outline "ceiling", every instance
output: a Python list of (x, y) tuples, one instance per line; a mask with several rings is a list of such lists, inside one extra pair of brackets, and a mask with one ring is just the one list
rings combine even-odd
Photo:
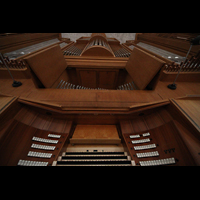
[[(115, 38), (121, 42), (119, 43), (125, 43), (127, 39), (128, 40), (134, 40), (135, 38), (135, 34), (137, 33), (105, 33), (108, 38)], [(71, 40), (72, 41), (76, 41), (78, 38), (83, 37), (90, 37), (92, 33), (62, 33), (62, 37), (65, 38), (70, 38)]]

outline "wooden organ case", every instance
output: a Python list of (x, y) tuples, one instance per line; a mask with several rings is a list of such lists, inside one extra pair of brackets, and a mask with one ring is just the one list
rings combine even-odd
[(191, 88), (187, 90), (183, 87), (176, 93), (162, 86), (166, 83), (158, 83), (161, 74), (167, 61), (144, 50), (136, 47), (132, 50), (114, 38), (107, 38), (104, 33), (94, 33), (89, 37), (82, 37), (73, 42), (69, 42), (66, 46), (61, 48), (58, 44), (54, 44), (41, 50), (27, 55), (23, 57), (23, 63), (29, 69), (32, 80), (28, 79), (30, 86), (23, 85), (15, 90), (6, 84), (10, 80), (7, 80), (1, 90), (4, 94), (0, 93), (0, 165), (39, 166), (84, 166), (93, 165), (108, 166), (112, 165), (133, 166), (155, 166), (159, 165), (180, 166), (189, 166), (200, 165), (200, 125), (198, 108), (200, 100), (199, 90), (193, 89), (194, 95), (186, 95)]
[(81, 55), (82, 56), (99, 56), (99, 55), (107, 57), (114, 57), (114, 55), (110, 46), (108, 43), (107, 39), (105, 34), (92, 34), (90, 39), (88, 43), (84, 49)]
[(125, 69), (125, 66), (129, 56), (130, 56), (130, 50), (128, 50), (120, 44), (120, 42), (114, 38), (107, 38), (104, 33), (94, 33), (89, 37), (81, 37), (71, 46), (63, 50), (63, 54), (67, 63), (68, 63), (67, 71), (70, 76), (70, 83), (79, 87), (83, 89), (116, 89), (118, 86), (123, 84), (127, 81), (131, 82), (131, 78), (129, 77), (128, 73)]

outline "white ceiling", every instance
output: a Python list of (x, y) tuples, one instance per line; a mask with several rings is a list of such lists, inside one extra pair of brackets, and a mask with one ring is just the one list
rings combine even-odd
[[(119, 40), (121, 44), (122, 43), (125, 43), (127, 39), (128, 40), (134, 40), (135, 38), (135, 33), (105, 33), (108, 38), (115, 38)], [(92, 33), (62, 33), (62, 37), (65, 38), (70, 38), (72, 42), (73, 40), (74, 42), (79, 38), (83, 36), (88, 37), (90, 37)]]

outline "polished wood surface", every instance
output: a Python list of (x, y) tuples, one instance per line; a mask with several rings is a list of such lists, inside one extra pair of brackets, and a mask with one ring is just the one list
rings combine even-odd
[(161, 107), (161, 108), (154, 110), (156, 109), (151, 110), (151, 112), (146, 114), (147, 113), (143, 112), (143, 115), (137, 116), (137, 118), (126, 120), (120, 120), (120, 126), (123, 134), (133, 133), (135, 134), (135, 133), (149, 130), (165, 124), (166, 123), (167, 123), (173, 119), (171, 115), (168, 113), (167, 108)]
[(126, 65), (126, 69), (129, 73), (134, 82), (137, 87), (137, 88), (141, 90), (146, 88), (146, 87), (165, 63), (165, 62), (137, 48), (134, 48), (128, 61)]
[(200, 114), (199, 110), (200, 106), (200, 95), (199, 97), (189, 98), (171, 99), (172, 102), (180, 111), (197, 129), (198, 130), (200, 131)]
[[(31, 79), (16, 79), (22, 82), (21, 86), (16, 88), (12, 87), (13, 80), (9, 78), (0, 79), (0, 106), (3, 107), (7, 104), (5, 111), (0, 114), (0, 143), (1, 165), (16, 165), (19, 159), (28, 159), (27, 154), (30, 149), (31, 139), (34, 134), (46, 137), (48, 133), (58, 133), (64, 136), (61, 146), (50, 163), (54, 161), (59, 154), (61, 148), (67, 147), (70, 141), (76, 145), (73, 140), (81, 144), (87, 145), (91, 142), (96, 145), (99, 141), (103, 145), (119, 144), (124, 146), (137, 164), (139, 160), (134, 155), (129, 142), (125, 136), (131, 134), (144, 133), (149, 130), (152, 134), (151, 140), (156, 143), (160, 154), (160, 158), (166, 158), (166, 156), (174, 156), (176, 160), (176, 165), (199, 165), (200, 134), (198, 129), (190, 122), (189, 117), (197, 124), (199, 124), (199, 104), (194, 98), (188, 99), (188, 95), (200, 95), (200, 82), (177, 81), (177, 90), (171, 90), (167, 87), (171, 82), (160, 78), (164, 62), (146, 53), (152, 59), (147, 59), (142, 55), (132, 61), (141, 66), (151, 66), (147, 69), (143, 68), (142, 76), (135, 73), (130, 76), (133, 62), (129, 63), (130, 72), (125, 71), (126, 65), (131, 59), (131, 57), (116, 57), (88, 56), (82, 57), (75, 54), (78, 50), (83, 51), (91, 38), (81, 38), (67, 47), (66, 50), (73, 47), (73, 51), (70, 55), (54, 54), (58, 57), (54, 61), (61, 59), (65, 66), (60, 72), (56, 69), (57, 63), (43, 58), (35, 59), (33, 63), (36, 69), (31, 71), (32, 75)], [(96, 84), (96, 87), (107, 87), (111, 90), (103, 90), (55, 89), (61, 78), (67, 82), (69, 73), (70, 75), (69, 79), (74, 84)], [(153, 90), (114, 90), (117, 85), (133, 81), (133, 78), (140, 82), (141, 88), (145, 89), (148, 84), (152, 85)], [(108, 47), (118, 55), (119, 51), (121, 47), (119, 41), (110, 38)], [(49, 75), (44, 60), (54, 69), (55, 77), (53, 73)], [(36, 88), (37, 83), (50, 88)], [(151, 64), (157, 62), (159, 63), (156, 68)], [(9, 104), (10, 99), (14, 99), (13, 103)], [(47, 53), (48, 48), (44, 51), (39, 53)], [(105, 130), (101, 127), (112, 127)], [(40, 69), (46, 69), (46, 73)], [(189, 115), (185, 117), (184, 112)], [(94, 128), (89, 130), (89, 126)], [(175, 152), (171, 150), (175, 148)], [(36, 77), (40, 79), (39, 82)]]
[(50, 88), (60, 76), (67, 67), (67, 65), (63, 57), (60, 47), (57, 45), (56, 45), (38, 53), (32, 54), (31, 56), (27, 56), (24, 60), (25, 60), (36, 75), (37, 77), (45, 87), (46, 88)]
[(9, 105), (13, 103), (16, 99), (16, 97), (9, 96), (3, 95), (0, 94), (0, 114), (1, 114), (5, 111), (8, 106), (9, 108)]
[(77, 125), (72, 138), (74, 139), (77, 138), (84, 138), (97, 139), (108, 138), (119, 139), (118, 133), (115, 125)]
[(40, 89), (36, 89), (31, 79), (17, 79), (22, 82), (22, 86), (16, 88), (12, 87), (12, 79), (0, 79), (0, 92), (6, 94), (18, 97), (22, 97), (29, 98), (33, 100), (40, 100), (52, 102), (56, 102), (63, 103), (63, 105), (69, 105), (77, 107), (90, 107), (94, 106), (99, 108), (107, 106), (118, 107), (120, 106), (125, 107), (138, 104), (145, 103), (162, 100), (170, 98), (174, 98), (186, 96), (188, 94), (200, 94), (200, 83), (186, 82), (177, 82), (177, 90), (171, 90), (166, 87), (172, 82), (164, 82), (158, 81), (157, 87), (152, 91), (119, 91), (111, 90), (107, 91), (99, 90), (72, 90)]
[(51, 131), (59, 133), (66, 133), (64, 134), (70, 133), (70, 130), (72, 125), (72, 121), (67, 119), (61, 119), (54, 117), (52, 117), (47, 111), (44, 116), (44, 114), (40, 114), (37, 110), (33, 109), (30, 107), (25, 106), (15, 115), (14, 119), (32, 127), (36, 127), (35, 128), (47, 131)]
[(70, 143), (73, 144), (117, 144), (121, 143), (121, 139), (119, 137), (117, 129), (115, 125), (77, 125), (73, 134), (73, 137), (70, 139)]
[(84, 68), (86, 69), (76, 69), (78, 81), (78, 84), (84, 86), (84, 87), (93, 88), (114, 89), (116, 88), (118, 78), (119, 70), (115, 69), (98, 69), (92, 68), (94, 69), (88, 68), (90, 69)]
[(200, 166), (200, 160), (199, 156), (200, 156), (199, 154), (200, 150), (200, 140), (197, 139), (191, 130), (192, 129), (186, 129), (183, 125), (176, 121), (174, 121), (174, 123), (176, 127), (179, 131), (180, 135), (182, 138), (184, 142), (194, 159), (197, 165)]
[[(152, 149), (142, 150), (134, 150), (133, 146), (139, 146), (144, 145), (144, 144), (132, 144), (131, 141), (135, 140), (136, 139), (132, 139), (128, 136), (136, 134), (130, 133), (123, 134), (124, 139), (131, 155), (132, 159), (136, 161), (136, 165), (139, 165), (139, 161), (145, 161), (150, 160), (163, 159), (173, 157), (175, 158), (176, 162), (175, 166), (192, 166), (196, 165), (196, 164), (189, 151), (181, 138), (178, 130), (172, 121), (169, 122), (163, 125), (157, 127), (153, 129), (149, 129), (145, 131), (140, 131), (135, 133), (140, 135), (144, 133), (149, 132), (151, 136), (145, 137), (142, 136), (138, 139), (141, 139), (150, 138), (150, 142), (146, 143), (145, 144), (146, 145), (151, 144), (156, 144), (156, 148)], [(135, 153), (153, 152), (151, 151), (158, 151), (159, 155), (158, 157), (138, 158)]]
[[(12, 124), (12, 128), (6, 135), (4, 139), (5, 140), (1, 140), (0, 151), (1, 156), (0, 159), (0, 165), (12, 166), (16, 166), (18, 162), (20, 159), (25, 160), (38, 161), (42, 161), (49, 162), (49, 164), (53, 164), (52, 163), (57, 157), (68, 136), (68, 134), (64, 133), (58, 133), (62, 136), (57, 144), (50, 144), (32, 141), (33, 136), (42, 138), (49, 139), (48, 134), (52, 134), (55, 132), (50, 131), (46, 131), (38, 129), (35, 128), (14, 120)], [(44, 153), (51, 153), (53, 154), (51, 158), (50, 159), (44, 158), (39, 158), (31, 157), (27, 156), (27, 155), (29, 151), (34, 151)], [(32, 149), (31, 146), (32, 142), (33, 143), (45, 145), (56, 146), (55, 150), (50, 152), (51, 151), (46, 150)]]

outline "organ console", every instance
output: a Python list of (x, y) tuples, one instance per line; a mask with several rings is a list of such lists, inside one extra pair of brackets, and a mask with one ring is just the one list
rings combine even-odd
[[(136, 165), (144, 166), (167, 165), (193, 165), (194, 161), (191, 156), (181, 138), (173, 122), (171, 121), (161, 126), (148, 130), (148, 132), (142, 133), (143, 132), (132, 134), (126, 134), (122, 128), (122, 133), (132, 158), (136, 161)], [(166, 149), (173, 149), (167, 152)], [(121, 122), (124, 123), (126, 122)]]
[[(0, 166), (158, 166), (162, 165), (173, 166), (191, 166), (200, 165), (200, 159), (199, 155), (200, 149), (199, 82), (189, 82), (189, 86), (183, 82), (177, 92), (166, 89), (167, 81), (160, 81), (164, 72), (177, 74), (180, 67), (178, 63), (171, 62), (135, 45), (133, 49), (129, 48), (128, 44), (121, 44), (116, 38), (109, 38), (103, 33), (94, 33), (89, 37), (81, 37), (74, 42), (55, 37), (57, 34), (45, 35), (45, 39), (41, 35), (37, 35), (38, 39), (33, 35), (31, 41), (21, 41), (19, 50), (26, 47), (26, 51), (30, 50), (30, 47), (38, 43), (45, 42), (47, 38), (56, 42), (37, 50), (12, 60), (8, 53), (17, 50), (14, 44), (12, 48), (7, 44), (0, 63), (0, 69), (3, 73), (5, 69), (2, 59), (7, 63), (9, 68), (16, 75), (25, 71), (31, 76), (22, 80), (23, 84), (20, 88), (11, 88), (9, 79), (0, 79)], [(183, 63), (182, 73), (192, 72), (198, 74), (199, 60), (199, 50), (196, 55), (192, 56)], [(144, 43), (147, 35), (136, 37)], [(147, 41), (153, 41), (156, 37), (152, 37)], [(176, 37), (176, 40), (184, 40)], [(24, 46), (26, 42), (30, 46)], [(164, 37), (161, 33), (159, 37)]]

